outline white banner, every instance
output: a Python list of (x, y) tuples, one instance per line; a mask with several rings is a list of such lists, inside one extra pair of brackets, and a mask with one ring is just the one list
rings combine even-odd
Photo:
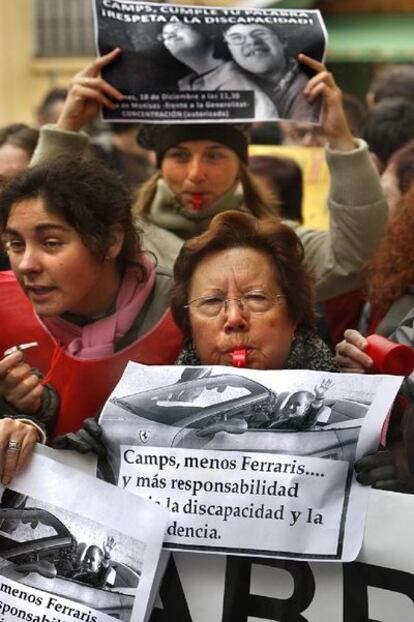
[(108, 454), (108, 463), (102, 464), (103, 475), (123, 488), (157, 502), (169, 510), (170, 518), (164, 546), (170, 549), (298, 559), (353, 560), (361, 546), (368, 489), (356, 483), (353, 468), (354, 461), (377, 447), (381, 427), (401, 382), (401, 377), (339, 374), (302, 371), (267, 371), (222, 367), (198, 368), (145, 366), (131, 362), (103, 410), (100, 421)]
[(143, 622), (153, 603), (153, 588), (166, 522), (166, 510), (143, 499), (126, 493), (95, 478), (55, 461), (55, 451), (41, 446), (35, 450), (29, 466), (13, 480), (12, 489), (3, 492), (0, 507), (0, 621), (5, 622), (19, 620), (34, 622), (108, 622), (115, 618), (124, 622)]
[(175, 553), (171, 557), (156, 606), (150, 622), (170, 622), (174, 620), (185, 622), (412, 622), (414, 618), (414, 536), (412, 527), (414, 523), (414, 496), (371, 490), (363, 546), (357, 561), (345, 564), (328, 562), (312, 563), (289, 560), (247, 558)]

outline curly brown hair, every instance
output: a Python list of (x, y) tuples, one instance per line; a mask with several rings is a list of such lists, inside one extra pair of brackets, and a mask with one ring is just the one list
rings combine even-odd
[(128, 263), (132, 262), (140, 265), (144, 280), (146, 274), (145, 269), (136, 259), (141, 250), (140, 235), (132, 217), (131, 198), (129, 191), (118, 177), (97, 160), (82, 160), (66, 156), (60, 157), (43, 162), (24, 171), (11, 180), (0, 195), (0, 235), (4, 232), (13, 205), (25, 200), (39, 197), (43, 199), (46, 210), (60, 215), (77, 231), (84, 244), (99, 263), (104, 261), (107, 250), (110, 244), (112, 227), (116, 225), (120, 227), (125, 235), (121, 250), (117, 258), (117, 264), (121, 273)]
[(380, 315), (384, 315), (388, 310), (393, 302), (405, 294), (408, 286), (414, 284), (414, 185), (402, 198), (396, 215), (390, 222), (387, 227), (383, 241), (374, 256), (365, 265), (367, 288), (367, 295), (374, 308)]
[(174, 265), (174, 282), (171, 295), (171, 309), (175, 321), (187, 339), (191, 339), (191, 330), (188, 312), (184, 307), (187, 303), (193, 274), (196, 267), (203, 258), (213, 252), (236, 247), (246, 247), (254, 249), (269, 255), (275, 265), (279, 279), (279, 286), (286, 298), (289, 317), (298, 327), (313, 329), (315, 322), (313, 303), (313, 277), (304, 262), (304, 251), (301, 241), (291, 228), (283, 224), (277, 218), (258, 219), (250, 214), (237, 211), (228, 211), (215, 216), (212, 220), (208, 229), (200, 235), (185, 242)]

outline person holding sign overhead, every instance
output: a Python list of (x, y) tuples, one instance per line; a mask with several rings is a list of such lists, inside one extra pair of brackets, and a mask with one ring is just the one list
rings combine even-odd
[[(232, 123), (173, 124), (143, 125), (137, 139), (141, 145), (156, 151), (158, 171), (141, 189), (136, 208), (140, 226), (144, 229), (143, 247), (155, 253), (161, 266), (171, 267), (184, 241), (205, 230), (213, 216), (229, 209), (246, 210), (259, 217), (274, 214), (274, 208), (249, 172), (247, 165), (248, 140), (245, 129)], [(311, 102), (321, 95), (323, 102), (322, 125), (328, 138), (327, 155), (332, 180), (329, 200), (330, 216), (330, 231), (313, 231), (291, 221), (286, 222), (299, 236), (304, 246), (306, 264), (315, 271), (317, 300), (324, 300), (359, 287), (361, 281), (360, 266), (373, 252), (381, 239), (387, 218), (387, 207), (377, 173), (364, 142), (353, 138), (347, 124), (341, 102), (341, 93), (332, 76), (322, 63), (300, 54), (299, 61), (317, 73), (307, 84), (303, 92), (305, 98)], [(86, 122), (97, 115), (101, 106), (114, 109), (125, 97), (100, 76), (101, 71), (122, 53), (119, 47), (89, 64), (73, 78), (63, 111), (56, 125), (42, 128), (40, 141), (33, 162), (67, 152), (82, 157), (87, 145), (87, 136), (79, 132)]]

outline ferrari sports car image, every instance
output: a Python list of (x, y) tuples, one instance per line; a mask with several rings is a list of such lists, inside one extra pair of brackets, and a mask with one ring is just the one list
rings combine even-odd
[(368, 405), (350, 400), (324, 400), (323, 415), (314, 412), (306, 427), (297, 423), (308, 415), (299, 416), (294, 404), (301, 405), (302, 412), (312, 407), (310, 392), (282, 393), (278, 395), (263, 385), (246, 377), (232, 374), (223, 374), (215, 376), (205, 376), (121, 397), (111, 398), (110, 404), (101, 417), (104, 441), (108, 449), (110, 465), (103, 476), (107, 479), (115, 480), (119, 467), (121, 445), (266, 452), (320, 457), (337, 460), (353, 460), (361, 424), (360, 420), (367, 414)]
[(95, 545), (87, 546), (83, 543), (78, 543), (66, 526), (52, 513), (40, 508), (18, 507), (0, 507), (0, 575), (22, 585), (37, 589), (45, 593), (45, 601), (53, 594), (114, 617), (125, 622), (129, 622), (136, 590), (140, 574), (125, 564), (112, 561), (102, 565), (103, 555), (101, 548)]

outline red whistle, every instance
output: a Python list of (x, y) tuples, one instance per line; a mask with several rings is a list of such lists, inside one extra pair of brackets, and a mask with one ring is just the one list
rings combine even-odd
[(246, 364), (247, 352), (245, 348), (236, 349), (231, 352), (232, 359), (232, 363), (234, 367), (240, 367), (238, 368), (246, 367)]
[(203, 194), (201, 193), (193, 193), (191, 201), (193, 209), (197, 210), (201, 210), (203, 206)]

